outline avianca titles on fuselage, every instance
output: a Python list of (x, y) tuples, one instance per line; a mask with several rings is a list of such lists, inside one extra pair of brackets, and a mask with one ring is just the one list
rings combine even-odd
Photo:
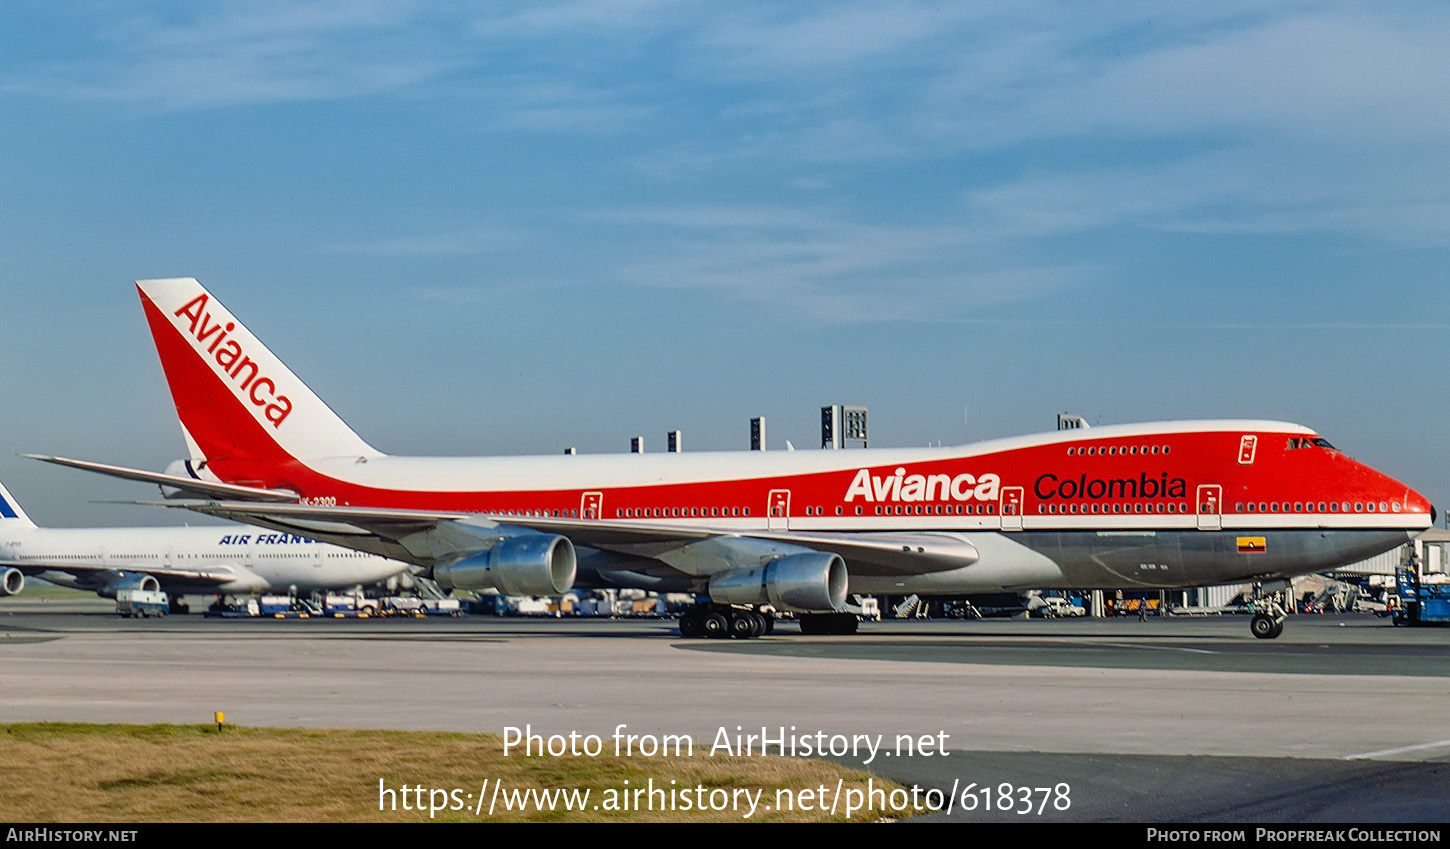
[[(979, 563), (919, 579), (910, 591), (943, 592), (970, 585), (1039, 587), (1188, 586), (1328, 569), (1388, 550), (1431, 524), (1431, 504), (1407, 486), (1341, 453), (1310, 429), (1290, 423), (1247, 420), (1193, 421), (1097, 427), (936, 449), (702, 453), (480, 458), (409, 458), (384, 455), (363, 441), (194, 279), (140, 281), (142, 300), (192, 453), (220, 481), (296, 491), (304, 504), (398, 508), (483, 513), (502, 521), (614, 522), (716, 529), (727, 534), (937, 532), (969, 540), (981, 553)], [(852, 570), (854, 592), (901, 591), (903, 581)], [(1031, 567), (995, 570), (988, 559)]]

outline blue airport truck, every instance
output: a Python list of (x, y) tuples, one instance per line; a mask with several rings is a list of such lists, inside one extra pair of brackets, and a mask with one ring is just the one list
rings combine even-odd
[(1408, 568), (1401, 568), (1396, 571), (1400, 603), (1394, 614), (1394, 624), (1441, 624), (1450, 623), (1450, 582), (1437, 582), (1427, 581)]

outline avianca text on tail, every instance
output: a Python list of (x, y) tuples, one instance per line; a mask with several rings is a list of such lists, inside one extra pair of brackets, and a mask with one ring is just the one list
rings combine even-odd
[[(1343, 454), (1308, 427), (1284, 422), (1236, 419), (1119, 425), (1007, 438), (948, 448), (781, 452), (757, 451), (638, 455), (450, 458), (386, 456), (358, 436), (196, 279), (139, 280), (141, 299), (191, 454), (184, 478), (159, 476), (158, 483), (206, 495), (205, 511), (317, 537), (319, 522), (350, 529), (320, 538), (423, 565), (444, 585), (551, 593), (575, 584), (692, 592), (708, 597), (680, 625), (687, 634), (754, 636), (771, 629), (770, 610), (794, 611), (812, 633), (853, 629), (850, 594), (946, 596), (1057, 588), (1171, 588), (1254, 581), (1326, 570), (1392, 549), (1432, 524), (1429, 501), (1406, 485)], [(1256, 636), (1276, 636), (1283, 617), (1271, 616), (1253, 625)], [(294, 504), (249, 504), (248, 492), (261, 501), (296, 496)]]
[(205, 346), (205, 351), (212, 356), (220, 374), (230, 381), (254, 407), (261, 408), (264, 416), (274, 427), (280, 427), (292, 410), (292, 404), (288, 396), (278, 393), (276, 383), (272, 378), (260, 373), (260, 364), (248, 357), (241, 343), (226, 336), (236, 328), (235, 321), (227, 321), (224, 329), (220, 317), (214, 320), (208, 310), (209, 295), (201, 293), (173, 313), (176, 318), (189, 320), (188, 329), (198, 348)]

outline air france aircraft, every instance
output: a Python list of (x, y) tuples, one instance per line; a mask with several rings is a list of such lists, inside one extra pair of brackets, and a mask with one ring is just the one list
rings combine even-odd
[(0, 483), (0, 597), (22, 592), (27, 575), (76, 589), (92, 590), (103, 597), (114, 598), (119, 589), (164, 590), (174, 599), (183, 594), (238, 594), (295, 588), (302, 592), (376, 584), (410, 569), (408, 564), (282, 532), (264, 531), (248, 526), (63, 529), (38, 527)]
[[(1265, 580), (1335, 568), (1400, 546), (1433, 523), (1430, 502), (1407, 486), (1350, 458), (1306, 426), (1258, 420), (1191, 421), (1097, 427), (943, 448), (590, 456), (442, 458), (387, 456), (366, 443), (194, 278), (137, 281), (142, 302), (191, 454), (166, 475), (69, 460), (60, 462), (164, 485), (174, 494), (200, 496), (184, 506), (420, 564), (444, 587), (495, 588), (507, 593), (556, 594), (575, 584), (695, 592), (709, 597), (680, 620), (683, 634), (755, 636), (771, 625), (765, 607), (798, 613), (806, 633), (852, 632), (847, 593), (946, 596), (1053, 588), (1174, 588)], [(1252, 634), (1267, 639), (1282, 631), (1283, 610), (1253, 617)]]

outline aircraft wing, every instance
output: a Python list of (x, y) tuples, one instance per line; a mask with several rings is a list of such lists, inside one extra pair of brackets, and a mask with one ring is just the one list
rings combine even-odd
[[(760, 543), (839, 554), (854, 575), (909, 575), (939, 572), (971, 565), (980, 558), (977, 549), (965, 536), (949, 533), (822, 533), (779, 531), (736, 532), (717, 528), (628, 522), (511, 516), (487, 516), (467, 513), (218, 501), (153, 502), (289, 532), (426, 565), (445, 557), (479, 550), (522, 529), (567, 537), (572, 544), (669, 563), (674, 553), (698, 543), (711, 542), (717, 552), (724, 551), (721, 569), (759, 564)], [(730, 563), (732, 547), (738, 550), (741, 563)]]
[(189, 583), (222, 585), (237, 580), (238, 574), (227, 566), (217, 566), (201, 569), (190, 569), (146, 566), (142, 567), (121, 566), (106, 563), (80, 564), (70, 560), (56, 560), (52, 562), (35, 558), (28, 558), (22, 561), (0, 560), (0, 568), (15, 568), (27, 575), (38, 575), (43, 572), (60, 572), (80, 578), (97, 577), (110, 573), (114, 575), (125, 573), (151, 575), (162, 581), (184, 581)]
[(644, 557), (659, 557), (684, 545), (705, 540), (753, 539), (839, 554), (847, 563), (852, 574), (893, 575), (928, 574), (967, 566), (977, 561), (979, 552), (968, 540), (958, 534), (925, 532), (905, 533), (816, 533), (796, 531), (764, 531), (734, 532), (702, 527), (687, 527), (657, 524), (519, 517), (508, 517), (507, 522), (540, 531), (564, 534), (577, 544)]

